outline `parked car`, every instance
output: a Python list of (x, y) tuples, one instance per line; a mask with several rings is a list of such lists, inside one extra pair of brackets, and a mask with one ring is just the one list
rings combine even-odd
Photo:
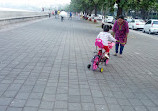
[(108, 16), (106, 17), (105, 18), (105, 22), (112, 23), (112, 22), (114, 18), (113, 16)]
[(150, 34), (153, 33), (158, 33), (158, 20), (154, 19), (149, 19), (151, 20), (148, 20), (144, 26), (144, 28), (143, 32), (146, 32)]
[(111, 23), (113, 22), (114, 17), (112, 16), (106, 16), (105, 19), (102, 19), (102, 23), (101, 27), (103, 28), (104, 24), (106, 24), (106, 22)]
[(102, 20), (103, 16), (99, 14), (96, 15), (98, 16), (94, 16), (94, 19), (98, 20)]
[(94, 19), (95, 15), (96, 14), (91, 14), (91, 18)]
[(134, 30), (135, 29), (143, 29), (145, 24), (145, 21), (141, 19), (133, 19), (132, 21), (128, 23), (129, 27), (130, 28)]
[(132, 21), (134, 19), (129, 18), (125, 18), (125, 19), (128, 23)]

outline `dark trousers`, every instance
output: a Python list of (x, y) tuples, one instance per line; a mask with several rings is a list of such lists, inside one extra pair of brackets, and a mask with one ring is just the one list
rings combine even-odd
[(115, 44), (115, 52), (118, 53), (119, 45), (120, 45), (120, 54), (122, 54), (123, 53), (124, 45), (118, 44)]
[(65, 18), (61, 16), (61, 21), (63, 22), (64, 19)]

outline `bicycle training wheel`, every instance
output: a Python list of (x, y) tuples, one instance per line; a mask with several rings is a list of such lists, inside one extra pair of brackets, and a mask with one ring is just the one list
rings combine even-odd
[(89, 70), (91, 66), (91, 64), (88, 64), (87, 67)]
[(103, 72), (103, 68), (100, 68), (100, 72)]

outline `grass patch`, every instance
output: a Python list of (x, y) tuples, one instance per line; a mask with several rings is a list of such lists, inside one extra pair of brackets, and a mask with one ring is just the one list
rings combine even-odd
[(95, 26), (98, 28), (103, 28), (100, 26)]

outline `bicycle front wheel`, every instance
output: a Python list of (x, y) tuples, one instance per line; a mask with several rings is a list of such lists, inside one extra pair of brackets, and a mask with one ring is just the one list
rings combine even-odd
[(98, 55), (94, 56), (94, 57), (92, 61), (92, 69), (93, 71), (97, 69), (99, 64), (99, 56)]

